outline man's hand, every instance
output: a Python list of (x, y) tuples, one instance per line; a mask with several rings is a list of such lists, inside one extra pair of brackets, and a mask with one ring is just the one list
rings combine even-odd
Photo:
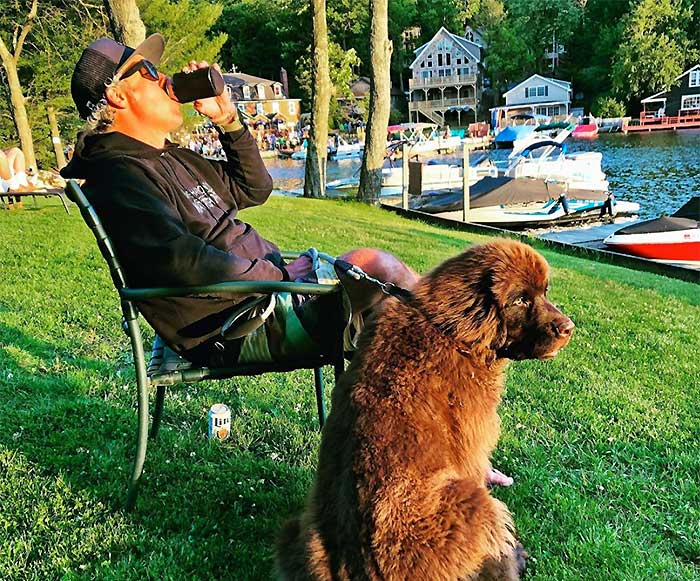
[[(200, 100), (193, 101), (193, 105), (196, 111), (208, 117), (216, 124), (224, 125), (232, 123), (237, 117), (237, 113), (235, 105), (231, 100), (228, 90), (224, 90), (221, 95)], [(205, 68), (210, 65), (205, 61), (197, 62), (193, 60), (181, 69), (183, 73), (190, 73), (198, 69)], [(218, 64), (213, 64), (212, 67), (221, 74), (220, 68)]]
[(304, 255), (285, 265), (285, 268), (289, 275), (291, 281), (294, 281), (310, 273), (312, 269), (312, 262), (310, 256)]

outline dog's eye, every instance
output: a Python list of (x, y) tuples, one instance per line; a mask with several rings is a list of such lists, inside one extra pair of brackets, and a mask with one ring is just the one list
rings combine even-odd
[(514, 301), (513, 305), (516, 306), (524, 306), (529, 307), (530, 305), (530, 301), (528, 297), (526, 296), (520, 296)]

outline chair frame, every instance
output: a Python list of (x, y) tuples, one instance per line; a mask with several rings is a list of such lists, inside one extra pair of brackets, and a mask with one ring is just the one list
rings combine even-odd
[[(336, 354), (299, 359), (281, 363), (242, 364), (229, 368), (192, 367), (184, 370), (148, 373), (141, 331), (138, 319), (139, 311), (135, 302), (144, 299), (174, 297), (211, 293), (252, 294), (268, 294), (282, 292), (310, 295), (338, 294), (338, 301), (342, 301), (341, 285), (268, 281), (236, 281), (189, 287), (147, 288), (129, 288), (109, 237), (96, 212), (75, 180), (68, 180), (65, 193), (78, 207), (85, 222), (94, 234), (101, 253), (108, 265), (113, 282), (119, 295), (124, 329), (130, 340), (137, 384), (138, 417), (137, 444), (133, 468), (129, 483), (125, 509), (131, 510), (135, 505), (146, 455), (149, 436), (149, 387), (157, 388), (149, 439), (157, 438), (164, 404), (166, 387), (203, 381), (255, 375), (271, 372), (285, 372), (300, 369), (313, 369), (317, 409), (320, 429), (324, 426), (325, 410), (322, 366), (333, 365), (335, 380), (345, 368), (341, 338), (337, 341), (338, 347)], [(283, 253), (283, 258), (298, 257), (298, 253)]]

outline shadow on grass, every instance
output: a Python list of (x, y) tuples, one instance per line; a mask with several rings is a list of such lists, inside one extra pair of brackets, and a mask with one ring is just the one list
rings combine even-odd
[[(150, 562), (167, 554), (164, 565), (169, 573), (213, 577), (224, 568), (240, 571), (240, 579), (269, 578), (273, 540), (281, 520), (299, 510), (311, 480), (308, 465), (315, 454), (318, 436), (313, 428), (313, 413), (303, 415), (309, 422), (301, 428), (288, 413), (261, 413), (255, 406), (275, 412), (274, 394), (258, 394), (247, 408), (239, 395), (239, 381), (209, 382), (168, 395), (159, 439), (150, 442), (140, 496), (135, 512), (121, 517), (139, 530), (139, 539), (110, 557), (106, 570), (119, 577), (123, 563)], [(111, 363), (76, 356), (69, 350), (32, 338), (15, 327), (0, 327), (0, 390), (0, 447), (20, 453), (43, 477), (67, 481), (76, 495), (105, 504), (111, 513), (122, 511), (135, 448), (136, 425), (135, 382), (131, 365), (121, 370)], [(206, 439), (206, 408), (213, 400), (228, 401), (234, 417), (234, 432), (230, 440), (220, 443)], [(292, 450), (307, 451), (306, 463), (291, 465), (285, 455)], [(273, 390), (280, 384), (292, 391), (294, 380), (286, 376), (271, 378)], [(76, 527), (69, 535), (90, 528), (77, 513), (68, 527)], [(246, 391), (256, 379), (242, 381)], [(56, 572), (48, 568), (45, 573), (49, 579)]]

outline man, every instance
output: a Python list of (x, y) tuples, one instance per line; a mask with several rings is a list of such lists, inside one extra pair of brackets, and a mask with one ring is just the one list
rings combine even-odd
[[(194, 102), (195, 109), (216, 123), (228, 161), (222, 162), (208, 160), (187, 149), (174, 146), (166, 138), (182, 124), (180, 105), (169, 93), (169, 78), (155, 70), (164, 49), (164, 37), (155, 33), (134, 50), (105, 37), (97, 40), (84, 51), (75, 68), (71, 88), (78, 111), (88, 122), (88, 129), (80, 135), (71, 163), (60, 172), (66, 178), (85, 178), (84, 192), (96, 209), (115, 246), (130, 285), (137, 287), (198, 285), (235, 280), (295, 280), (309, 274), (312, 265), (306, 256), (284, 265), (276, 245), (261, 237), (253, 227), (236, 219), (239, 210), (264, 203), (272, 190), (272, 181), (262, 161), (254, 139), (238, 119), (236, 106), (226, 94)], [(201, 364), (209, 364), (213, 349), (219, 349), (221, 325), (242, 298), (229, 295), (144, 301), (139, 305), (146, 318), (176, 352)], [(343, 257), (378, 278), (411, 287), (416, 274), (390, 254), (362, 248)], [(355, 314), (366, 310), (380, 299), (381, 293), (366, 283), (359, 283), (340, 275)], [(190, 61), (183, 73), (206, 67), (207, 63)], [(237, 358), (236, 345), (225, 345)]]
[[(169, 95), (169, 78), (156, 70), (165, 45), (162, 35), (153, 34), (134, 50), (106, 37), (96, 40), (83, 52), (75, 68), (70, 87), (79, 115), (88, 120), (87, 129), (79, 137), (71, 163), (60, 172), (65, 178), (85, 178), (84, 190), (111, 238), (130, 285), (136, 287), (201, 285), (232, 280), (297, 280), (311, 275), (312, 263), (307, 255), (284, 265), (276, 245), (260, 236), (251, 226), (236, 219), (239, 210), (266, 202), (273, 185), (252, 136), (238, 119), (236, 106), (226, 94), (193, 102), (195, 109), (215, 124), (228, 161), (212, 161), (170, 143), (166, 137), (182, 124), (180, 104)], [(228, 341), (221, 337), (221, 326), (242, 299), (228, 295), (141, 300), (139, 308), (152, 326), (178, 354), (196, 363), (214, 366), (241, 360), (242, 340)], [(411, 288), (417, 275), (394, 256), (378, 250), (360, 248), (341, 257), (376, 278)], [(371, 285), (336, 273), (348, 295), (353, 315), (361, 314), (381, 300), (383, 293)], [(333, 319), (332, 313), (313, 313), (324, 307), (323, 302), (293, 297), (289, 316), (298, 316), (303, 326)], [(191, 72), (208, 64), (191, 60), (182, 72)], [(310, 335), (323, 345), (322, 329), (308, 328)]]

